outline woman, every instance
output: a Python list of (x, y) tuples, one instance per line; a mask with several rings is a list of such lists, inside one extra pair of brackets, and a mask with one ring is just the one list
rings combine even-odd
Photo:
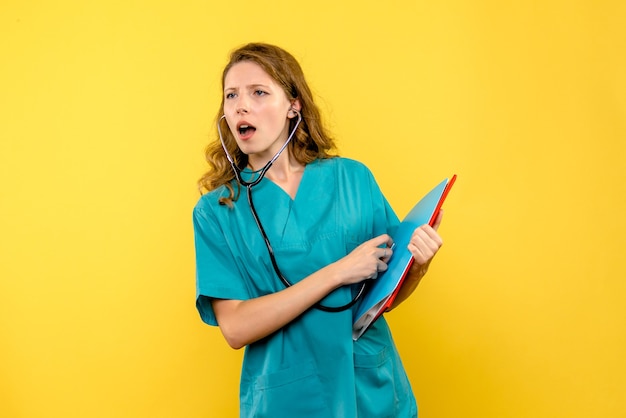
[[(363, 283), (385, 270), (392, 253), (390, 235), (399, 222), (368, 169), (358, 162), (329, 154), (335, 145), (321, 124), (320, 114), (297, 60), (281, 48), (265, 44), (248, 44), (234, 51), (222, 74), (223, 97), (218, 116), (218, 133), (223, 142), (216, 141), (206, 149), (210, 170), (199, 182), (205, 191), (194, 210), (197, 274), (197, 307), (204, 322), (218, 326), (231, 347), (246, 347), (240, 385), (240, 415), (244, 417), (417, 417), (416, 401), (384, 317), (379, 318), (359, 340), (352, 341), (352, 310)], [(416, 259), (395, 304), (401, 303), (414, 290), (443, 241), (436, 231), (442, 215), (433, 226), (416, 228), (408, 248)], [(241, 185), (256, 180), (260, 182), (248, 188)]]

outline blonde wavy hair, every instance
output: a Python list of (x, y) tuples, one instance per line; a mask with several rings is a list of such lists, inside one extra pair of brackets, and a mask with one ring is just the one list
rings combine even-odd
[[(300, 103), (302, 120), (288, 147), (289, 151), (298, 162), (305, 165), (317, 159), (330, 158), (336, 156), (330, 153), (335, 147), (334, 141), (329, 135), (323, 125), (319, 109), (315, 103), (311, 92), (299, 63), (291, 54), (277, 46), (261, 43), (250, 43), (235, 50), (231, 53), (229, 61), (222, 72), (222, 91), (226, 75), (232, 66), (243, 61), (250, 61), (257, 64), (281, 86), (290, 101), (298, 99)], [(205, 156), (210, 168), (198, 181), (199, 190), (202, 194), (224, 186), (229, 190), (229, 196), (220, 198), (219, 203), (231, 207), (233, 202), (239, 197), (240, 185), (235, 183), (236, 191), (233, 187), (234, 174), (218, 137), (216, 128), (216, 139), (206, 147)], [(222, 129), (224, 143), (238, 168), (243, 169), (248, 165), (248, 157), (239, 149), (233, 136), (229, 129)], [(224, 96), (216, 118), (216, 125), (224, 112)], [(294, 128), (295, 118), (290, 121), (290, 130)]]

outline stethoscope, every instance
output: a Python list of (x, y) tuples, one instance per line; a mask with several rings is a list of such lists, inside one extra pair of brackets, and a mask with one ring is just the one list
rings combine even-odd
[[(273, 249), (256, 211), (252, 197), (252, 187), (260, 183), (271, 166), (287, 146), (291, 140), (302, 120), (301, 113), (292, 107), (291, 110), (296, 113), (298, 118), (296, 123), (283, 146), (278, 151), (273, 158), (268, 161), (264, 167), (259, 170), (253, 172), (253, 174), (258, 173), (256, 179), (249, 181), (244, 180), (241, 175), (241, 171), (236, 165), (233, 159), (227, 149), (221, 131), (220, 125), (226, 115), (221, 116), (218, 120), (217, 125), (218, 133), (222, 147), (231, 166), (235, 175), (236, 179), (240, 185), (246, 188), (248, 200), (252, 215), (265, 243), (274, 271), (281, 281), (287, 288), (293, 285), (285, 278), (278, 266)], [(314, 305), (315, 308), (326, 312), (340, 312), (351, 308), (363, 294), (367, 283), (364, 281), (355, 297), (348, 303), (344, 305), (335, 307), (324, 306), (320, 302)]]

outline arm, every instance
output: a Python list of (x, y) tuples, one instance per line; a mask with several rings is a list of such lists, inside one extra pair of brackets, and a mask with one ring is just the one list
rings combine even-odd
[(443, 210), (441, 210), (438, 215), (432, 227), (428, 225), (424, 225), (417, 228), (414, 232), (408, 247), (414, 258), (414, 261), (397, 296), (389, 310), (392, 310), (409, 297), (417, 287), (421, 280), (427, 272), (432, 259), (443, 244), (443, 241), (437, 232), (443, 216)]
[(379, 247), (384, 244), (391, 245), (391, 238), (385, 234), (365, 242), (341, 259), (317, 271), (290, 287), (275, 293), (247, 300), (212, 299), (212, 306), (221, 331), (230, 346), (237, 349), (266, 337), (291, 322), (331, 292), (341, 286), (357, 283), (365, 279), (373, 277), (379, 272), (387, 269), (388, 249)]

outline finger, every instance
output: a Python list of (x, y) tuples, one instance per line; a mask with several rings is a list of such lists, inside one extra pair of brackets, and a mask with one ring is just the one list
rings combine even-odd
[(422, 225), (415, 230), (412, 236), (411, 240), (415, 239), (419, 239), (427, 243), (431, 240), (438, 248), (443, 244), (443, 240), (436, 230), (428, 225)]
[(437, 252), (437, 251), (430, 249), (431, 248), (417, 246), (413, 244), (409, 244), (407, 248), (411, 253), (417, 265), (424, 265), (428, 263), (433, 259)]
[(412, 243), (408, 243), (410, 244), (406, 247), (410, 252), (412, 254), (413, 258), (418, 265), (420, 265), (424, 264), (424, 263), (427, 258), (427, 256), (423, 254), (422, 250), (419, 247)]
[(362, 244), (362, 249), (369, 249), (368, 252), (373, 251), (370, 253), (379, 259), (386, 259), (388, 260), (393, 252), (391, 248), (393, 245), (393, 239), (387, 234), (383, 234), (369, 240)]
[(415, 230), (408, 246), (407, 247), (415, 259), (419, 264), (424, 264), (434, 257), (443, 243), (440, 236), (431, 228), (426, 225)]
[(377, 251), (378, 258), (382, 260), (388, 260), (390, 259), (393, 252), (392, 248), (388, 247), (378, 247), (376, 251)]
[(379, 247), (384, 244), (385, 245), (389, 247), (394, 244), (393, 243), (393, 239), (387, 234), (383, 234), (366, 241), (369, 243), (377, 247)]
[(378, 272), (382, 272), (386, 271), (388, 267), (387, 263), (382, 260), (381, 259), (378, 263), (377, 268)]
[(382, 257), (379, 258), (387, 264), (393, 254), (393, 246), (391, 247), (386, 247), (382, 248), (383, 252), (383, 253)]

